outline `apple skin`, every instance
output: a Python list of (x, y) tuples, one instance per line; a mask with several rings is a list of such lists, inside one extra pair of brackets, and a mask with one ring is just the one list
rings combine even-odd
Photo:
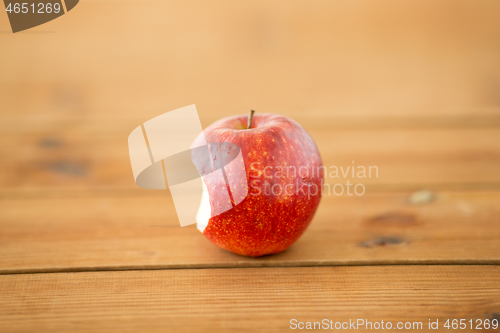
[[(322, 161), (318, 150), (312, 138), (298, 123), (286, 117), (272, 114), (255, 114), (253, 118), (251, 128), (247, 129), (248, 116), (242, 115), (221, 119), (204, 130), (205, 142), (233, 142), (241, 148), (246, 174), (246, 184), (240, 184), (248, 187), (248, 193), (243, 201), (231, 209), (209, 219), (203, 233), (212, 243), (226, 250), (242, 255), (254, 257), (277, 253), (283, 251), (293, 244), (304, 232), (312, 220), (321, 199), (321, 190), (323, 182), (323, 174)], [(205, 181), (209, 194), (211, 207), (219, 199), (221, 188), (220, 184), (210, 184)], [(207, 165), (206, 161), (198, 161), (193, 155), (193, 163)], [(200, 143), (204, 136), (200, 134), (193, 144)]]

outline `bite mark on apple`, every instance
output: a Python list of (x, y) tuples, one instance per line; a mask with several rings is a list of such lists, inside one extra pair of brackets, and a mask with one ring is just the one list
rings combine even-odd
[(203, 233), (208, 224), (209, 221), (211, 216), (211, 210), (209, 198), (209, 194), (205, 183), (206, 182), (202, 181), (203, 187), (203, 189), (201, 201), (196, 217), (197, 227), (198, 230)]

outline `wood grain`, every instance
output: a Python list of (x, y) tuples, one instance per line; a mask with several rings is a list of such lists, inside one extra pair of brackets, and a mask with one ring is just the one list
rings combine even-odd
[(381, 193), (368, 193), (363, 196), (325, 196), (309, 229), (296, 244), (283, 253), (258, 259), (239, 256), (220, 249), (213, 245), (193, 226), (182, 228), (178, 225), (171, 198), (167, 196), (43, 198), (0, 200), (0, 273), (177, 268), (340, 265), (419, 264), (500, 264), (500, 191), (462, 192), (435, 192), (436, 200), (430, 204), (415, 206), (408, 203), (409, 192)]
[[(83, 1), (66, 16), (20, 34), (10, 34), (6, 15), (0, 15), (0, 293), (0, 331), (109, 332), (289, 332), (292, 317), (302, 321), (365, 319), (376, 321), (423, 321), (423, 332), (429, 320), (439, 319), (441, 330), (446, 319), (500, 319), (500, 44), (500, 2), (455, 0), (404, 2), (396, 0), (326, 1), (264, 0), (122, 1)], [(132, 128), (160, 114), (195, 102), (204, 128), (217, 119), (253, 110), (287, 115), (302, 124), (316, 140), (326, 166), (377, 165), (380, 177), (361, 180), (367, 190), (363, 197), (326, 195), (310, 228), (296, 244), (281, 254), (255, 259), (234, 255), (210, 244), (194, 227), (179, 228), (169, 192), (138, 189), (132, 179), (126, 139)], [(422, 205), (410, 205), (409, 195), (422, 187), (434, 191), (435, 201)], [(327, 178), (328, 184), (360, 181), (350, 178)]]
[(494, 0), (481, 1), (481, 5), (465, 0), (419, 1), (415, 3), (402, 3), (396, 0), (345, 2), (318, 1), (310, 2), (282, 0), (269, 2), (245, 0), (235, 3), (231, 0), (205, 1), (150, 1), (144, 6), (137, 6), (137, 1), (123, 1), (118, 3), (111, 1), (85, 1), (64, 17), (20, 34), (10, 34), (6, 15), (0, 15), (0, 38), (3, 48), (0, 58), (0, 97), (3, 115), (27, 116), (34, 120), (47, 115), (66, 113), (79, 115), (84, 120), (93, 115), (112, 118), (140, 115), (146, 119), (179, 107), (196, 103), (202, 113), (220, 112), (224, 116), (246, 112), (250, 109), (291, 115), (304, 114), (318, 118), (331, 114), (345, 116), (498, 115), (500, 111), (500, 25), (498, 18), (500, 4)]
[[(19, 190), (36, 191), (108, 189), (135, 190), (131, 175), (126, 144), (127, 134), (142, 122), (172, 109), (196, 102), (204, 128), (218, 118), (246, 112), (251, 108), (261, 112), (275, 112), (297, 119), (316, 138), (326, 165), (348, 165), (355, 163), (380, 166), (380, 178), (365, 180), (379, 189), (411, 189), (423, 185), (442, 189), (499, 187), (500, 63), (500, 25), (496, 14), (500, 5), (494, 0), (482, 2), (481, 6), (464, 1), (419, 1), (418, 5), (389, 0), (378, 2), (364, 1), (354, 4), (319, 1), (313, 4), (296, 1), (241, 1), (238, 5), (226, 0), (209, 3), (202, 1), (152, 1), (139, 9), (135, 1), (106, 2), (87, 1), (65, 17), (21, 34), (0, 34), (5, 51), (0, 54), (0, 142), (0, 187), (8, 196)], [(5, 15), (0, 18), (0, 29), (9, 30)], [(97, 23), (89, 28), (89, 19)]]
[(441, 331), (446, 319), (474, 319), (498, 318), (500, 311), (500, 266), (390, 266), (385, 267), (331, 267), (186, 270), (42, 274), (31, 274), (0, 276), (0, 319), (3, 331), (102, 332), (144, 331), (155, 332), (281, 332), (290, 330), (290, 319), (296, 319), (303, 322), (327, 319), (340, 322), (359, 319), (389, 322), (422, 322), (423, 331), (428, 331), (428, 322), (438, 320)]
[[(479, 186), (487, 188), (493, 184), (500, 189), (500, 127), (474, 128), (385, 129), (339, 130), (326, 131), (317, 130), (319, 122), (309, 123), (308, 130), (316, 142), (328, 172), (325, 182), (331, 185), (339, 183), (361, 183), (379, 191), (385, 189), (417, 189), (423, 186), (441, 189), (454, 189), (458, 184), (467, 189)], [(127, 144), (128, 132), (141, 123), (128, 123), (117, 132), (93, 131), (87, 126), (65, 126), (57, 131), (46, 131), (35, 134), (5, 134), (0, 136), (3, 143), (0, 147), (0, 160), (2, 167), (0, 174), (0, 186), (4, 192), (65, 190), (62, 195), (68, 195), (70, 191), (114, 190), (135, 191), (136, 195), (144, 192), (134, 184)], [(366, 178), (353, 177), (351, 171), (354, 165), (357, 172), (362, 165), (367, 171)], [(379, 173), (368, 174), (369, 166), (375, 166)]]

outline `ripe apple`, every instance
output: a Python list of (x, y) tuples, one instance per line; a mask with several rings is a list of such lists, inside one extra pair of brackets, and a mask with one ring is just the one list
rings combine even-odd
[[(241, 184), (247, 193), (242, 201), (223, 213), (214, 216), (213, 211), (222, 195), (227, 196), (224, 186), (217, 185), (205, 176), (204, 180), (204, 195), (197, 216), (197, 228), (212, 242), (222, 248), (238, 254), (255, 257), (281, 252), (293, 244), (304, 232), (310, 223), (320, 202), (323, 182), (323, 169), (320, 154), (312, 138), (298, 123), (286, 117), (273, 114), (257, 114), (253, 117), (253, 111), (250, 116), (242, 115), (222, 119), (209, 126), (194, 142), (192, 146), (199, 146), (203, 140), (213, 143), (228, 142), (236, 144), (241, 150), (246, 176)], [(229, 145), (219, 147), (210, 157), (211, 163), (195, 155), (191, 157), (198, 170), (204, 166), (210, 168), (214, 161), (232, 153), (226, 150), (236, 145)]]

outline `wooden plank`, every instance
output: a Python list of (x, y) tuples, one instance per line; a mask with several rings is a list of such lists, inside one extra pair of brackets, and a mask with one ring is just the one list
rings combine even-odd
[(260, 258), (249, 258), (232, 254), (213, 245), (193, 226), (182, 228), (178, 225), (171, 198), (167, 196), (43, 198), (0, 200), (0, 273), (176, 268), (288, 266), (407, 264), (500, 264), (500, 192), (469, 192), (437, 192), (435, 201), (429, 204), (416, 206), (408, 204), (408, 192), (382, 193), (367, 193), (363, 196), (325, 196), (309, 229), (296, 244), (283, 253)]
[(204, 112), (220, 112), (226, 116), (252, 108), (260, 111), (321, 116), (332, 114), (344, 116), (394, 115), (498, 115), (499, 110), (500, 50), (500, 25), (497, 14), (500, 8), (497, 0), (486, 0), (478, 4), (463, 0), (423, 1), (404, 3), (396, 0), (345, 2), (318, 1), (314, 3), (282, 0), (272, 2), (243, 0), (235, 4), (231, 0), (199, 1), (149, 1), (148, 6), (137, 8), (136, 1), (121, 1), (118, 7), (114, 1), (86, 2), (64, 17), (21, 34), (11, 35), (6, 14), (0, 17), (0, 38), (3, 48), (0, 58), (0, 96), (3, 114), (36, 118), (42, 115), (67, 113), (79, 115), (83, 119), (96, 114), (116, 119), (139, 113), (148, 119), (167, 110), (194, 103)]
[[(216, 332), (281, 332), (290, 330), (290, 321), (311, 322), (327, 319), (333, 323), (361, 319), (372, 322), (391, 322), (394, 328), (398, 322), (422, 322), (421, 331), (429, 331), (429, 320), (438, 322), (439, 330), (448, 330), (443, 327), (447, 319), (465, 319), (469, 327), (461, 332), (471, 332), (469, 320), (500, 319), (500, 266), (383, 266), (379, 267), (332, 267), (186, 270), (41, 274), (0, 276), (0, 321), (3, 331), (102, 332)], [(363, 331), (367, 326), (359, 326)]]
[[(374, 187), (378, 190), (385, 188), (396, 189), (417, 189), (423, 186), (437, 187), (441, 189), (450, 189), (461, 183), (463, 188), (494, 184), (500, 189), (500, 127), (486, 128), (355, 130), (317, 131), (312, 123), (308, 129), (317, 144), (328, 172), (325, 182), (332, 185), (348, 181)], [(127, 136), (136, 123), (127, 130), (123, 128), (119, 133), (92, 132), (88, 127), (64, 127), (56, 131), (39, 134), (1, 134), (0, 159), (2, 166), (0, 173), (0, 187), (3, 191), (88, 190), (112, 189), (145, 193), (134, 184), (128, 152)], [(368, 170), (371, 165), (379, 170), (364, 178), (352, 177), (351, 169), (354, 165), (357, 172), (361, 166)]]
[[(348, 115), (340, 116), (333, 114), (311, 115), (304, 112), (296, 114), (287, 110), (273, 110), (278, 114), (292, 118), (308, 130), (318, 131), (379, 130), (425, 129), (496, 128), (500, 127), (500, 116), (495, 114), (491, 115), (436, 115), (424, 116), (405, 115), (385, 116), (376, 114), (365, 116)], [(5, 135), (22, 135), (52, 136), (72, 134), (115, 134), (126, 135), (139, 124), (170, 110), (162, 109), (148, 115), (141, 112), (130, 112), (125, 118), (99, 115), (94, 115), (83, 118), (78, 115), (68, 113), (50, 114), (26, 115), (21, 114), (15, 115), (0, 114), (0, 134)], [(198, 108), (201, 123), (204, 128), (216, 121), (223, 118), (245, 113), (246, 110), (237, 110), (227, 113), (216, 110), (208, 112)], [(269, 110), (258, 110), (263, 113), (269, 113)]]

